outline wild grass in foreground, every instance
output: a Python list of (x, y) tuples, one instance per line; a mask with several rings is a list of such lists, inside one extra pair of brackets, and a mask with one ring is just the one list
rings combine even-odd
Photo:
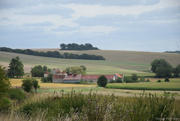
[(179, 110), (175, 110), (174, 104), (175, 100), (173, 96), (169, 97), (165, 95), (161, 97), (157, 97), (156, 95), (148, 94), (143, 94), (139, 97), (132, 98), (128, 98), (120, 97), (112, 95), (104, 95), (93, 93), (86, 94), (78, 93), (74, 93), (74, 90), (69, 93), (62, 93), (62, 96), (56, 95), (52, 95), (40, 100), (32, 101), (28, 102), (23, 105), (17, 110), (15, 112), (11, 111), (4, 113), (0, 111), (0, 120), (10, 120), (17, 121), (13, 119), (17, 119), (18, 121), (27, 120), (49, 120), (47, 121), (56, 120), (70, 120), (75, 121), (73, 120), (84, 121), (109, 121), (113, 120), (118, 121), (124, 121), (128, 120), (133, 121), (144, 121), (149, 120), (149, 121), (166, 119), (170, 120), (178, 120), (179, 114)]

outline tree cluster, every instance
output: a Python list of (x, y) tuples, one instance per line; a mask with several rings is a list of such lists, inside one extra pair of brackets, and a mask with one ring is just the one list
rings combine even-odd
[(173, 72), (174, 76), (175, 77), (179, 77), (180, 71), (180, 65), (179, 65), (175, 68), (172, 67), (168, 62), (163, 59), (155, 59), (151, 64), (151, 71), (156, 74), (156, 77), (160, 78), (171, 77)]
[(66, 68), (66, 73), (69, 74), (69, 73), (76, 74), (80, 74), (85, 75), (86, 73), (86, 67), (82, 65), (83, 66), (75, 66)]
[(8, 77), (14, 78), (16, 75), (17, 78), (24, 75), (24, 66), (20, 60), (21, 59), (17, 56), (16, 58), (12, 58), (12, 59), (9, 65), (8, 73)]
[(33, 88), (35, 89), (35, 93), (37, 93), (37, 88), (40, 88), (40, 85), (39, 85), (37, 80), (35, 79), (26, 79), (22, 80), (23, 84), (22, 82), (22, 87), (24, 91), (29, 92), (31, 92)]
[(47, 66), (43, 66), (40, 65), (33, 67), (31, 70), (32, 77), (43, 77), (45, 72), (47, 71), (50, 72), (50, 69), (47, 68)]
[(65, 44), (64, 43), (60, 44), (61, 51), (62, 50), (100, 50), (96, 47), (93, 47), (90, 43), (82, 44), (79, 45), (75, 43), (69, 44)]
[(58, 51), (52, 51), (42, 52), (34, 51), (30, 49), (20, 50), (22, 49), (13, 49), (4, 47), (0, 47), (0, 51), (11, 52), (24, 54), (31, 55), (39, 56), (48, 57), (58, 58), (73, 59), (78, 59), (93, 60), (104, 60), (106, 59), (102, 56), (98, 55), (80, 54), (82, 55), (70, 53), (65, 52), (67, 53), (60, 54)]

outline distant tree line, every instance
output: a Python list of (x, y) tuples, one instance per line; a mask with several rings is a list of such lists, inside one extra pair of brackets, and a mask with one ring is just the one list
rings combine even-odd
[(67, 52), (63, 54), (61, 54), (57, 51), (55, 51), (41, 52), (30, 50), (32, 49), (23, 49), (25, 50), (19, 49), (13, 49), (5, 47), (0, 47), (0, 51), (11, 52), (24, 54), (31, 55), (39, 56), (48, 57), (59, 58), (74, 59), (79, 59), (94, 60), (104, 60), (106, 59), (102, 56), (98, 55), (80, 54), (82, 55), (77, 54), (67, 53)]
[(176, 53), (180, 54), (180, 51), (176, 50), (178, 51), (165, 51), (165, 53)]
[(61, 51), (62, 50), (100, 50), (96, 47), (93, 47), (90, 43), (82, 44), (79, 45), (75, 43), (69, 44), (65, 44), (64, 43), (60, 44)]

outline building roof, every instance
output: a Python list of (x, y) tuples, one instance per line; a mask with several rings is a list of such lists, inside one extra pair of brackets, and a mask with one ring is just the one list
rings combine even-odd
[(117, 77), (122, 78), (124, 76), (117, 74), (115, 74)]
[(63, 75), (53, 75), (53, 79), (62, 79), (66, 76)]
[(67, 74), (69, 75), (65, 76), (64, 80), (80, 80), (82, 76), (82, 74)]
[(43, 74), (49, 74), (49, 72), (47, 71)]
[[(85, 80), (90, 80), (88, 79), (93, 80), (94, 80), (98, 79), (101, 75), (85, 75), (87, 76), (82, 76), (82, 79)], [(106, 75), (104, 76), (108, 79), (113, 79), (114, 75)]]

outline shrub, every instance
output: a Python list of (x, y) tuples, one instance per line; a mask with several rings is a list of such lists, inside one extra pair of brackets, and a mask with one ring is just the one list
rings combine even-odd
[(131, 79), (131, 77), (125, 77), (124, 80), (126, 83), (134, 83), (134, 80)]
[(103, 95), (95, 93), (84, 94), (80, 93), (73, 93), (73, 91), (60, 96), (62, 97), (56, 96), (54, 96), (46, 98), (46, 99), (35, 102), (31, 102), (27, 103), (20, 108), (20, 111), (24, 113), (29, 117), (33, 115), (39, 114), (39, 111), (44, 113), (43, 114), (43, 119), (46, 120), (56, 120), (59, 118), (67, 118), (73, 120), (85, 121), (83, 120), (92, 121), (111, 121), (122, 120), (127, 121), (125, 120), (136, 121), (154, 121), (158, 119), (156, 118), (165, 118), (172, 119), (173, 117), (177, 117), (176, 109), (175, 111), (174, 108), (174, 101), (175, 101), (173, 96), (170, 98), (166, 95), (159, 97), (156, 96), (151, 94), (147, 95), (143, 94), (137, 97), (133, 98), (128, 98), (128, 104), (126, 98), (121, 97), (112, 95)]
[(10, 92), (8, 93), (10, 98), (13, 99), (21, 100), (25, 98), (25, 93), (20, 89), (16, 88), (12, 88), (8, 91)]
[(167, 76), (165, 79), (165, 82), (169, 82), (169, 78)]
[(107, 84), (107, 78), (103, 75), (99, 77), (97, 82), (98, 86), (100, 86), (105, 87)]
[(114, 80), (110, 80), (109, 83), (116, 83), (116, 81)]
[(5, 110), (9, 109), (10, 104), (10, 100), (7, 98), (4, 98), (0, 99), (0, 110)]
[(150, 80), (148, 79), (145, 81), (150, 82)]
[(32, 89), (33, 84), (31, 79), (25, 79), (21, 81), (23, 82), (22, 86), (23, 89), (25, 90), (23, 91), (30, 92)]
[(145, 77), (140, 77), (140, 82), (144, 82), (145, 81)]
[(118, 83), (123, 83), (122, 79), (118, 77), (119, 78), (115, 81)]
[(156, 82), (161, 82), (161, 80), (159, 80)]

